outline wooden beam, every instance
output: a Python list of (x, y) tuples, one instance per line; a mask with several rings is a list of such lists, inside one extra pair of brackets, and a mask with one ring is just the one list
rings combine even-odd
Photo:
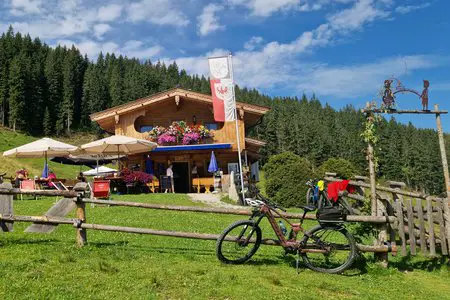
[[(214, 213), (220, 214), (241, 215), (248, 216), (252, 214), (251, 210), (246, 208), (240, 209), (215, 208), (211, 207), (183, 206), (164, 205), (148, 203), (120, 201), (87, 199), (83, 199), (84, 203), (105, 204), (111, 206), (138, 207), (142, 208), (166, 210), (183, 211), (193, 212)], [(347, 222), (356, 222), (385, 223), (389, 222), (391, 223), (395, 222), (395, 217), (391, 216), (372, 216), (351, 215), (347, 216)], [(300, 219), (303, 214), (301, 213), (281, 213), (280, 215), (289, 219)], [(316, 220), (316, 215), (314, 214), (307, 214), (304, 219)]]
[(376, 113), (395, 114), (448, 114), (448, 111), (440, 111), (437, 109), (433, 110), (406, 110), (386, 109), (362, 109), (361, 112), (364, 113)]
[(69, 191), (49, 190), (23, 190), (15, 188), (9, 189), (1, 188), (0, 186), (0, 195), (17, 195), (21, 194), (26, 195), (50, 196), (59, 196), (67, 198), (73, 198), (77, 197), (78, 193), (73, 191)]
[[(127, 227), (96, 224), (81, 224), (81, 228), (106, 231), (121, 232), (141, 234), (145, 234), (174, 237), (183, 238), (199, 239), (204, 240), (216, 240), (221, 236), (217, 234), (196, 233), (175, 231), (157, 230), (146, 228)], [(367, 245), (357, 244), (358, 250), (365, 252), (397, 252), (396, 247), (389, 247), (384, 245), (380, 246), (371, 246)], [(276, 240), (270, 239), (263, 239), (262, 244), (275, 246), (279, 246), (280, 242)], [(226, 241), (235, 242), (237, 238), (230, 236), (226, 238)], [(314, 249), (304, 249), (303, 253), (304, 252), (314, 252)], [(254, 238), (249, 242), (254, 244)]]

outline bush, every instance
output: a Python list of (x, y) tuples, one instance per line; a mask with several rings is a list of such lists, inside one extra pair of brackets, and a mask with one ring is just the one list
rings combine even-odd
[(290, 152), (287, 152), (270, 157), (268, 163), (263, 167), (266, 179), (265, 189), (268, 196), (274, 201), (285, 207), (289, 207), (305, 203), (307, 190), (306, 181), (311, 178), (313, 174), (312, 167), (309, 161)]
[(331, 158), (326, 161), (317, 169), (316, 176), (319, 178), (323, 178), (327, 172), (337, 173), (338, 178), (349, 179), (354, 175), (358, 175), (358, 170), (350, 161), (340, 158)]

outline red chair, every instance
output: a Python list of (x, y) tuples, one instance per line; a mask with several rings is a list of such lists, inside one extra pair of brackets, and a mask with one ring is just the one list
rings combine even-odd
[[(20, 189), (23, 190), (28, 190), (26, 191), (32, 190), (36, 190), (36, 184), (34, 180), (30, 179), (26, 179), (21, 181), (20, 182)], [(21, 200), (23, 200), (23, 196), (21, 193), (20, 196)]]
[(107, 199), (109, 198), (110, 190), (110, 181), (108, 180), (99, 180), (93, 182), (93, 197), (96, 198), (102, 198)]

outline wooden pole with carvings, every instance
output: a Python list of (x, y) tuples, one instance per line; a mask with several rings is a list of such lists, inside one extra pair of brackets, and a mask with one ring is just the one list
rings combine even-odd
[[(442, 161), (445, 182), (447, 194), (447, 199), (443, 203), (444, 219), (446, 234), (447, 241), (450, 242), (450, 211), (449, 207), (450, 195), (450, 176), (448, 166), (447, 156), (446, 152), (444, 136), (441, 122), (440, 113), (436, 113), (436, 118), (438, 134)], [(435, 111), (439, 111), (439, 106), (435, 103)], [(449, 245), (449, 243), (446, 244)]]
[[(375, 166), (374, 157), (374, 149), (372, 144), (371, 141), (368, 141), (367, 156), (367, 157), (369, 164), (369, 168), (370, 188), (371, 210), (371, 214), (372, 216), (376, 216), (378, 211), (377, 208), (376, 182)], [(366, 118), (368, 119), (372, 117), (373, 113), (373, 112), (368, 111), (370, 110), (370, 103), (366, 103), (366, 111), (367, 113)]]

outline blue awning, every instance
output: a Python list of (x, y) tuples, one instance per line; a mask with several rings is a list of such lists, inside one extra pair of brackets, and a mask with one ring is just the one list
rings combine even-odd
[(152, 151), (152, 152), (156, 152), (177, 151), (186, 151), (207, 150), (227, 149), (231, 149), (231, 144), (221, 143), (217, 143), (219, 144), (198, 144), (188, 145), (166, 146), (159, 146), (153, 150)]

